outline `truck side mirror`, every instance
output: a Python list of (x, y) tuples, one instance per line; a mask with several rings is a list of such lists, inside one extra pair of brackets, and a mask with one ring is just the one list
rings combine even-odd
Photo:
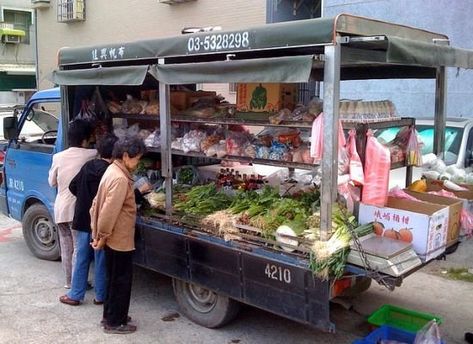
[(5, 117), (3, 120), (3, 131), (5, 139), (9, 140), (18, 138), (17, 137), (18, 131), (18, 118), (15, 116), (11, 116), (9, 117)]

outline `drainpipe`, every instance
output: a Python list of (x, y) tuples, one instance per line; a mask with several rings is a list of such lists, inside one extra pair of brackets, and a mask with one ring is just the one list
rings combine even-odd
[(35, 37), (34, 43), (35, 55), (35, 68), (36, 86), (36, 90), (40, 89), (39, 88), (39, 66), (38, 55), (39, 57), (38, 48), (38, 20), (37, 9), (34, 9)]

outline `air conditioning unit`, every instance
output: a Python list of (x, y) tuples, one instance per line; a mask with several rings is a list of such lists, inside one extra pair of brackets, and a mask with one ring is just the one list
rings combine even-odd
[(2, 36), (2, 43), (17, 44), (21, 43), (21, 36), (17, 35), (16, 35), (7, 34)]
[(177, 4), (184, 3), (192, 1), (197, 1), (195, 0), (158, 0), (159, 3), (167, 4), (172, 5)]
[(32, 8), (35, 9), (42, 9), (49, 8), (50, 6), (50, 0), (31, 0)]

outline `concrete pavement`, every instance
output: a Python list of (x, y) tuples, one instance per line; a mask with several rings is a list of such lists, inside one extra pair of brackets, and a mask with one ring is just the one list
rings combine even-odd
[(368, 332), (364, 318), (381, 305), (387, 303), (438, 314), (444, 318), (442, 329), (447, 343), (461, 343), (464, 330), (473, 330), (473, 284), (464, 282), (452, 281), (428, 273), (418, 272), (406, 279), (402, 287), (390, 292), (374, 284), (365, 294), (353, 301), (354, 310), (348, 311), (334, 304), (331, 318), (337, 327), (337, 334), (327, 334), (251, 307), (243, 307), (237, 319), (222, 329), (212, 330), (201, 327), (176, 314), (178, 310), (172, 292), (170, 278), (137, 267), (135, 271), (130, 315), (135, 319), (139, 331), (131, 335), (105, 335), (99, 325), (102, 307), (93, 305), (93, 290), (87, 293), (85, 303), (77, 307), (60, 304), (58, 299), (65, 291), (60, 263), (39, 260), (32, 256), (23, 240), (19, 224), (9, 219), (0, 217), (0, 343), (207, 343), (272, 343), (350, 343)]

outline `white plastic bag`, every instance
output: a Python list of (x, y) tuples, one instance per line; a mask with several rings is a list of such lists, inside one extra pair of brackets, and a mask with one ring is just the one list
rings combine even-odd
[(413, 344), (442, 344), (442, 342), (439, 328), (437, 323), (434, 319), (427, 323), (417, 334), (415, 340)]

